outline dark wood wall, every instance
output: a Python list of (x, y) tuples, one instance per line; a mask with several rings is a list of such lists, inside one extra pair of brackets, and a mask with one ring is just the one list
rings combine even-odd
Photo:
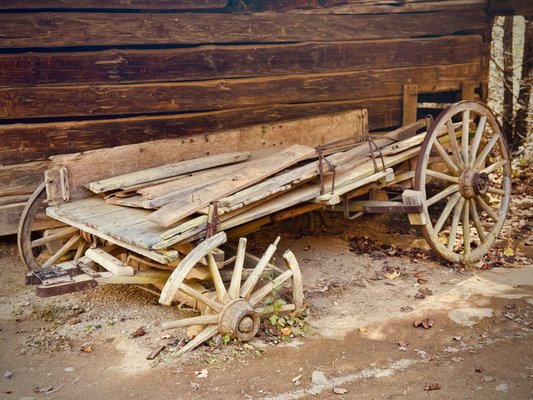
[(402, 94), (405, 83), (418, 84), (419, 93), (459, 92), (464, 82), (473, 82), (480, 95), (487, 82), (488, 49), (491, 16), (487, 13), (487, 0), (237, 0), (8, 0), (0, 3), (0, 218), (11, 223), (0, 225), (0, 235), (14, 232), (14, 224), (24, 200), (40, 181), (49, 156), (59, 154), (284, 120), (356, 108), (368, 108), (370, 129), (379, 130), (400, 125), (402, 120)]

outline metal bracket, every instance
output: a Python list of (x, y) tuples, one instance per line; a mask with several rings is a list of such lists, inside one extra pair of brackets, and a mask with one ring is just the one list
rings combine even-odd
[(349, 204), (349, 200), (346, 196), (343, 200), (343, 214), (344, 218), (350, 220), (354, 220), (360, 217), (365, 213), (362, 212), (356, 212), (355, 214), (351, 215), (350, 216)]
[(66, 202), (68, 202), (70, 198), (69, 184), (68, 181), (68, 174), (66, 168), (63, 167), (59, 169), (60, 175), (60, 182), (62, 199)]

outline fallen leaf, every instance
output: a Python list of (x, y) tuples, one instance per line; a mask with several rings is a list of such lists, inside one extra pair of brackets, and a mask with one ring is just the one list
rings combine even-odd
[(208, 376), (208, 371), (207, 369), (203, 369), (200, 371), (195, 371), (196, 377), (201, 379), (203, 378), (207, 378)]
[(36, 393), (45, 393), (49, 392), (53, 390), (53, 387), (51, 386), (45, 386), (41, 387), (37, 387), (33, 388), (33, 391)]
[(424, 388), (424, 390), (428, 391), (437, 390), (441, 390), (441, 388), (439, 384), (437, 383), (433, 383), (429, 384), (426, 384)]
[(292, 331), (290, 327), (286, 327), (280, 330), (280, 331), (283, 336), (290, 336), (292, 332)]
[(495, 381), (495, 378), (491, 376), (483, 376), (482, 381), (488, 383), (488, 382), (492, 382)]
[(94, 349), (91, 344), (83, 344), (80, 349), (82, 352), (87, 353), (91, 353), (95, 350)]
[(414, 326), (417, 327), (421, 326), (425, 329), (428, 329), (432, 327), (433, 325), (433, 321), (427, 318), (425, 318), (423, 319), (414, 321)]
[(147, 333), (146, 332), (143, 327), (138, 327), (132, 335), (133, 338), (135, 338), (143, 336)]
[(401, 275), (399, 271), (396, 270), (390, 273), (385, 272), (384, 274), (387, 278), (392, 280), (395, 279)]
[(427, 283), (428, 281), (427, 279), (420, 277), (422, 278), (418, 278), (417, 281), (418, 284), (423, 285)]
[(514, 256), (514, 252), (512, 248), (510, 247), (506, 247), (503, 252), (503, 255), (507, 256), (505, 257), (510, 257)]
[(506, 304), (505, 307), (507, 309), (515, 309), (516, 307), (516, 303), (512, 303), (514, 304)]
[(464, 358), (460, 357), (453, 357), (450, 359), (454, 362), (460, 362), (464, 361)]
[(369, 330), (365, 327), (361, 327), (360, 329), (359, 327), (359, 331), (362, 333), (367, 333), (368, 331)]
[(347, 389), (341, 388), (333, 388), (333, 393), (336, 394), (341, 395), (345, 394), (349, 392)]
[(425, 295), (425, 296), (429, 296), (433, 294), (433, 293), (430, 289), (426, 287), (421, 287), (423, 288), (419, 288), (418, 291), (419, 292)]

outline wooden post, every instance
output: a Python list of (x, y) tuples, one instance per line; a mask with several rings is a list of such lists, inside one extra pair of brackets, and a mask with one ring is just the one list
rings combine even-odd
[(414, 84), (405, 84), (403, 87), (403, 112), (402, 125), (407, 125), (416, 122), (417, 118), (418, 89), (418, 85)]
[(475, 94), (476, 82), (472, 81), (466, 81), (462, 83), (461, 94), (461, 99), (464, 100), (474, 100), (475, 96)]

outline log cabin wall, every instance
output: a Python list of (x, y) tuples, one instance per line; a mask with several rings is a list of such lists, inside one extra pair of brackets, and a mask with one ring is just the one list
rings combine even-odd
[(53, 155), (272, 122), (356, 108), (368, 108), (371, 131), (399, 126), (402, 122), (402, 96), (405, 84), (417, 84), (419, 95), (441, 93), (454, 96), (468, 83), (483, 97), (488, 77), (488, 56), (491, 17), (487, 12), (487, 0), (237, 0), (8, 0), (0, 4), (0, 235), (14, 233), (25, 200), (42, 179), (48, 157)]

